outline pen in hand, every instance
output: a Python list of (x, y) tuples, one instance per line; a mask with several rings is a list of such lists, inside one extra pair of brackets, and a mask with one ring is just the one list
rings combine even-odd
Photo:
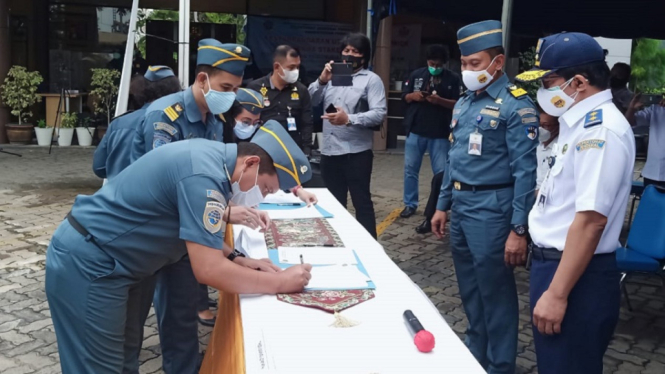
[(300, 254), (300, 261), (301, 265), (304, 264), (303, 256), (304, 255)]

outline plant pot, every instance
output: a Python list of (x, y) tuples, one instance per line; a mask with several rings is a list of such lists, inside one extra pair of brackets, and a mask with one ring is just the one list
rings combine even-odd
[(44, 127), (46, 128), (36, 128), (34, 129), (36, 134), (37, 140), (39, 146), (48, 146), (52, 143), (53, 128), (49, 127)]
[(75, 128), (59, 128), (58, 131), (58, 145), (61, 146), (70, 146), (71, 144)]
[(106, 134), (108, 127), (106, 126), (101, 126), (97, 127), (97, 138), (101, 141), (105, 134)]
[(6, 124), (5, 127), (6, 131), (10, 144), (30, 144), (32, 141), (32, 135), (34, 126), (30, 125), (26, 125), (10, 124)]
[(95, 132), (95, 128), (93, 127), (77, 127), (76, 130), (78, 142), (80, 146), (91, 146), (94, 132)]

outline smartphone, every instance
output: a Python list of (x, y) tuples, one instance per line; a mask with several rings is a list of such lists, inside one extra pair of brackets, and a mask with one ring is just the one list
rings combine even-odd
[(333, 104), (331, 104), (326, 108), (325, 112), (328, 113), (332, 114), (337, 112), (337, 110)]
[(348, 63), (336, 62), (332, 64), (332, 78), (331, 82), (332, 86), (353, 86), (352, 80), (353, 78), (351, 74), (353, 73), (352, 64)]
[(660, 102), (663, 98), (663, 96), (658, 94), (642, 94), (640, 98), (640, 102), (646, 106), (649, 106), (655, 104), (659, 104)]

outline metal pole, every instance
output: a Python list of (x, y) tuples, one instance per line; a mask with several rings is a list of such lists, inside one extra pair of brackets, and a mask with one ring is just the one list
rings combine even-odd
[(189, 0), (180, 0), (179, 5), (179, 18), (178, 41), (178, 76), (183, 88), (189, 86), (189, 38), (190, 34), (189, 30), (190, 18), (190, 4)]
[(509, 56), (510, 44), (510, 38), (513, 8), (513, 0), (503, 0), (502, 15), (501, 23), (502, 21), (503, 44), (505, 51), (506, 58), (510, 57)]
[[(10, 46), (9, 27), (9, 8), (10, 10), (9, 0), (0, 0), (0, 84), (4, 83), (4, 80), (10, 68), (11, 62), (11, 58), (10, 54), (11, 50)], [(5, 124), (10, 121), (10, 110), (0, 101), (0, 144), (8, 142), (5, 131)]]
[(134, 45), (135, 43), (136, 29), (138, 10), (138, 0), (133, 0), (131, 12), (124, 59), (116, 106), (115, 116), (119, 116), (127, 111), (127, 106), (129, 95), (129, 88), (132, 70)]
[(366, 32), (366, 36), (371, 40), (373, 35), (372, 34), (372, 11), (373, 1), (371, 0), (367, 0), (367, 19), (366, 23), (367, 27)]

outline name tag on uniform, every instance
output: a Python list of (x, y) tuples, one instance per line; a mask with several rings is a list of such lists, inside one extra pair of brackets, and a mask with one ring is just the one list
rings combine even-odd
[(287, 117), (288, 131), (297, 131), (296, 122), (295, 118), (293, 117)]
[(537, 199), (536, 206), (539, 211), (542, 212), (544, 211), (547, 200), (547, 198), (550, 189), (549, 172), (545, 180), (541, 186)]
[(480, 156), (482, 153), (482, 134), (475, 132), (477, 133), (474, 133), (470, 134), (469, 141), (468, 150), (468, 154)]

